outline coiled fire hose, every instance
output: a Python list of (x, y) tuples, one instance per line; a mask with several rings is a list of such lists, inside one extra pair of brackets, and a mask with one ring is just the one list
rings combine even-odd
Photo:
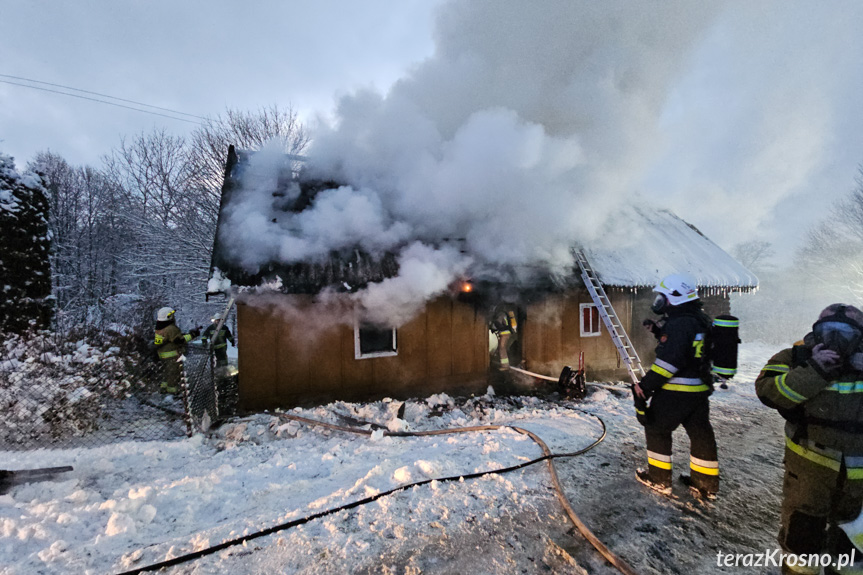
[[(607, 434), (606, 425), (600, 417), (590, 412), (579, 410), (596, 418), (602, 426), (602, 435), (585, 448), (569, 453), (553, 454), (544, 441), (534, 433), (520, 427), (505, 425), (487, 425), (414, 432), (396, 432), (381, 430), (385, 436), (400, 437), (415, 437), (510, 429), (527, 436), (539, 446), (543, 453), (541, 457), (505, 468), (442, 478), (429, 479), (399, 486), (395, 488), (363, 499), (297, 519), (190, 553), (120, 573), (117, 575), (133, 575), (185, 563), (252, 540), (294, 527), (324, 516), (361, 506), (402, 490), (435, 482), (444, 482), (475, 478), (491, 474), (502, 474), (518, 470), (546, 460), (557, 497), (570, 520), (586, 540), (612, 565), (624, 575), (638, 575), (629, 565), (605, 546), (578, 517), (566, 497), (560, 484), (553, 462), (553, 458), (572, 457), (586, 453), (603, 441)], [(319, 427), (356, 434), (371, 435), (375, 431), (342, 426), (286, 413), (278, 413), (280, 418)]]

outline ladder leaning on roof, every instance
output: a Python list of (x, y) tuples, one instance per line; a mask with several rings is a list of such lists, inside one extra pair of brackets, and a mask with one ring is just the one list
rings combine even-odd
[(628, 372), (633, 383), (637, 383), (644, 374), (640, 359), (620, 320), (595, 273), (582, 250), (575, 250), (574, 254), (585, 285), (598, 310), (599, 314), (609, 333), (621, 359), (625, 364)]

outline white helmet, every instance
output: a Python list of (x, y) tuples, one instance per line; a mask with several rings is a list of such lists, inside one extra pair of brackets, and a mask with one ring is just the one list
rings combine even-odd
[(175, 314), (175, 310), (169, 307), (163, 307), (158, 310), (157, 315), (157, 321), (167, 321), (173, 318), (174, 314)]
[(697, 287), (696, 280), (691, 276), (687, 274), (672, 274), (662, 279), (653, 291), (658, 293), (651, 309), (656, 313), (661, 313), (667, 305), (675, 306), (698, 299)]
[(214, 323), (218, 322), (221, 318), (221, 314), (219, 313), (215, 313), (211, 318), (211, 322)]

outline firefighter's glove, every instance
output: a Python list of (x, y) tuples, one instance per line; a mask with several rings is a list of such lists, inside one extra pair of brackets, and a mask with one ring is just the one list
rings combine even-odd
[(858, 352), (852, 355), (851, 355), (848, 361), (850, 366), (854, 369), (858, 371), (863, 372), (863, 352)]
[(193, 339), (198, 337), (199, 336), (201, 332), (200, 328), (197, 327), (190, 330), (189, 334), (191, 335)]
[(809, 362), (821, 376), (828, 380), (836, 379), (841, 373), (843, 368), (843, 359), (840, 354), (824, 346), (823, 342), (813, 346), (811, 358)]
[(650, 423), (650, 416), (648, 403), (646, 397), (643, 395), (639, 395), (637, 391), (636, 392), (637, 387), (634, 383), (631, 387), (633, 398), (637, 421), (642, 425), (646, 425)]

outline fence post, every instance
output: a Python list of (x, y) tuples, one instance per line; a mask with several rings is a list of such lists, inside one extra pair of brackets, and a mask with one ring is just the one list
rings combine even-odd
[(183, 411), (183, 418), (187, 428), (187, 433), (188, 437), (192, 437), (194, 434), (194, 428), (189, 397), (189, 387), (187, 375), (185, 367), (185, 361), (181, 361), (181, 376), (182, 398), (184, 410)]

